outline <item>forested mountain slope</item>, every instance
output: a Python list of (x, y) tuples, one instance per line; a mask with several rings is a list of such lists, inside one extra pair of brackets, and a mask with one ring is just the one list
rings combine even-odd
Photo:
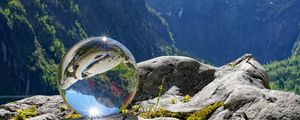
[(281, 90), (286, 91), (290, 91), (300, 94), (300, 56), (293, 56), (289, 58), (284, 60), (279, 61), (275, 61), (265, 65), (265, 68), (269, 76), (270, 83), (270, 87), (273, 89)]
[(169, 25), (171, 30), (174, 34), (176, 45), (180, 48), (188, 51), (195, 55), (205, 59), (217, 65), (223, 64), (245, 53), (252, 53), (261, 63), (266, 63), (270, 61), (285, 59), (291, 55), (294, 44), (296, 42), (300, 32), (299, 26), (300, 20), (300, 0), (146, 0), (147, 4), (155, 9), (165, 18)]
[(172, 39), (166, 25), (163, 25), (161, 20), (153, 13), (149, 12), (144, 1), (140, 0), (49, 0), (1, 0), (0, 3), (0, 49), (0, 64), (1, 68), (0, 73), (1, 77), (0, 82), (0, 95), (14, 95), (47, 94), (57, 94), (55, 89), (56, 81), (57, 67), (60, 60), (66, 50), (80, 40), (89, 37), (106, 35), (121, 42), (129, 48), (138, 61), (148, 59), (152, 57), (161, 55), (166, 52), (171, 53), (174, 49)]

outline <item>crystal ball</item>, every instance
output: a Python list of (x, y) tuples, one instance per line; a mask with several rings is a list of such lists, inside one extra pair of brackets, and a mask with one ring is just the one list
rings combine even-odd
[(117, 41), (107, 37), (93, 37), (81, 41), (72, 47), (65, 55), (60, 64), (58, 75), (59, 76), (58, 80), (59, 90), (60, 94), (68, 105), (84, 117), (102, 117), (118, 113), (121, 108), (127, 106), (131, 101), (136, 93), (138, 85), (138, 73), (135, 59), (128, 49), (122, 44)]

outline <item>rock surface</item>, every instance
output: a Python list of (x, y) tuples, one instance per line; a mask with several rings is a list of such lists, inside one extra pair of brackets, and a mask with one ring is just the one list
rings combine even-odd
[(156, 96), (159, 90), (158, 88), (164, 81), (163, 86), (165, 90), (167, 90), (174, 86), (181, 88), (180, 91), (182, 94), (186, 94), (193, 95), (203, 88), (203, 87), (209, 83), (214, 79), (214, 75), (216, 68), (212, 66), (201, 63), (194, 59), (186, 57), (180, 56), (161, 56), (163, 57), (158, 57), (144, 62), (138, 63), (138, 68), (140, 76), (139, 92), (136, 96), (136, 100), (146, 99), (151, 97)]
[[(296, 120), (300, 118), (300, 96), (293, 93), (269, 90), (267, 74), (266, 76), (263, 67), (250, 55), (248, 54), (228, 64), (218, 68), (201, 63), (191, 58), (175, 56), (165, 56), (152, 59), (138, 64), (140, 75), (140, 87), (135, 100), (135, 104), (139, 104), (142, 106), (138, 111), (144, 111), (141, 109), (146, 108), (153, 107), (157, 101), (158, 88), (164, 80), (163, 87), (164, 91), (159, 101), (159, 107), (175, 112), (189, 112), (199, 110), (215, 102), (224, 102), (224, 106), (220, 107), (212, 113), (212, 114), (209, 118), (210, 120), (221, 119), (227, 119), (238, 120), (242, 119), (246, 120), (251, 119), (263, 119), (272, 120), (287, 119)], [(33, 96), (35, 97), (28, 98), (12, 103), (5, 104), (0, 106), (0, 119), (7, 119), (16, 114), (16, 110), (21, 109), (26, 109), (35, 106), (38, 114), (38, 116), (29, 120), (52, 119), (62, 119), (66, 115), (71, 113), (73, 111), (66, 109), (61, 109), (65, 104), (60, 96)], [(122, 114), (104, 118), (108, 120), (113, 119), (126, 119), (131, 120), (138, 119), (143, 120), (143, 118), (132, 115), (120, 115)], [(183, 96), (187, 94), (192, 96), (188, 102), (183, 102)], [(164, 117), (166, 118), (156, 118), (153, 120), (179, 120), (176, 118)], [(176, 101), (176, 103), (171, 103), (172, 99)]]

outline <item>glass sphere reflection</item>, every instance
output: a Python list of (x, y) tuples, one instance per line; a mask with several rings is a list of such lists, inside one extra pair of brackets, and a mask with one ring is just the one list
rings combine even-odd
[(133, 98), (137, 90), (138, 84), (138, 73), (135, 60), (129, 50), (122, 44), (112, 39), (105, 37), (94, 37), (79, 42), (70, 49), (61, 62), (59, 69), (59, 77), (58, 81), (60, 94), (69, 105), (77, 112), (86, 117), (101, 117), (113, 114), (118, 113), (121, 107), (127, 106)]

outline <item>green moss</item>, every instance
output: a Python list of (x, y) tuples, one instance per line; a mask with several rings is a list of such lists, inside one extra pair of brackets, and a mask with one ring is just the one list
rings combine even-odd
[(24, 109), (16, 110), (17, 113), (15, 117), (11, 119), (14, 120), (27, 120), (25, 119), (37, 116), (37, 113), (35, 105), (33, 108), (28, 109)]
[(177, 102), (177, 100), (176, 99), (172, 99), (171, 102), (171, 104), (176, 104)]
[(190, 101), (190, 97), (191, 99), (190, 95), (185, 95), (182, 100), (182, 102), (186, 102)]
[(72, 113), (65, 116), (65, 119), (74, 119), (82, 117), (80, 115), (80, 114), (73, 112)]
[(140, 114), (139, 116), (143, 118), (147, 118), (147, 119), (159, 117), (172, 117), (180, 119), (185, 119), (188, 115), (188, 113), (174, 112), (172, 112), (161, 108), (156, 111), (146, 112)]
[(182, 112), (173, 112), (168, 110), (162, 109), (156, 110), (158, 111), (144, 112), (139, 115), (139, 116), (143, 118), (147, 118), (147, 119), (159, 117), (172, 117), (177, 118), (183, 120), (207, 120), (212, 115), (215, 110), (224, 105), (224, 103), (222, 102), (216, 102), (214, 103), (209, 105), (197, 111), (189, 112), (186, 113)]
[(136, 112), (141, 108), (141, 105), (138, 104), (138, 105), (131, 106), (133, 107), (131, 109)]
[(121, 113), (127, 114), (129, 111), (126, 106), (121, 106), (120, 110), (120, 114)]
[(189, 120), (205, 120), (209, 119), (209, 118), (213, 113), (215, 110), (224, 105), (224, 103), (222, 102), (216, 102), (212, 104), (207, 106), (207, 107), (204, 108), (189, 115), (186, 119)]
[(65, 105), (61, 105), (60, 108), (61, 111), (64, 111), (68, 109), (69, 108)]
[(7, 104), (16, 104), (16, 102), (10, 102)]
[(232, 69), (236, 67), (236, 64), (232, 63), (227, 64), (232, 68)]

